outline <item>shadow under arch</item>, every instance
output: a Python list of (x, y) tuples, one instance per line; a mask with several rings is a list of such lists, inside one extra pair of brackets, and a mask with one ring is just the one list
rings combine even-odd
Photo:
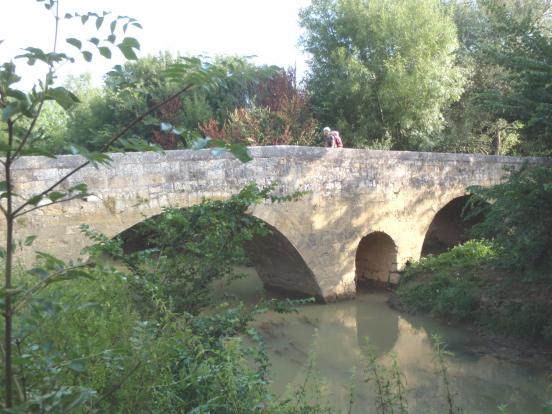
[(246, 242), (244, 247), (254, 267), (266, 288), (281, 290), (301, 296), (313, 296), (318, 298), (322, 297), (320, 288), (313, 273), (299, 252), (285, 235), (272, 225), (264, 222), (269, 231), (267, 235), (254, 237), (251, 241)]
[[(266, 288), (279, 290), (286, 294), (301, 297), (313, 296), (318, 298), (322, 296), (314, 275), (301, 255), (285, 235), (274, 226), (253, 214), (248, 213), (248, 215), (263, 223), (269, 231), (263, 236), (255, 236), (252, 240), (244, 242), (243, 247), (246, 254), (251, 262), (263, 284)], [(150, 217), (146, 217), (141, 221), (136, 223), (115, 236), (123, 239), (123, 248), (125, 252), (129, 253), (153, 247), (148, 241), (148, 235), (155, 235), (155, 227), (150, 225), (160, 218), (163, 212)], [(184, 210), (191, 207), (183, 207), (178, 210)]]
[(355, 261), (355, 274), (357, 285), (362, 284), (370, 284), (385, 285), (389, 283), (396, 283), (398, 277), (397, 270), (398, 266), (397, 261), (397, 246), (391, 237), (384, 232), (379, 231), (375, 231), (363, 237), (360, 241), (357, 249)]
[(471, 195), (462, 195), (451, 200), (436, 213), (427, 230), (422, 247), (421, 256), (425, 256), (429, 254), (440, 254), (459, 244), (463, 243), (469, 239), (468, 232), (471, 227), (483, 220), (483, 215), (472, 216), (468, 221), (463, 218), (469, 211), (466, 206)]

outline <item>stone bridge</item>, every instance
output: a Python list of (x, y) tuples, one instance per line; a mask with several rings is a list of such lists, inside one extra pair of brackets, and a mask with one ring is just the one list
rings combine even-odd
[[(19, 219), (16, 229), (18, 240), (30, 235), (38, 236), (32, 247), (19, 252), (19, 259), (28, 263), (34, 255), (33, 250), (46, 251), (63, 258), (75, 258), (88, 242), (80, 232), (79, 224), (86, 223), (112, 238), (170, 206), (184, 208), (197, 204), (203, 198), (227, 198), (254, 180), (261, 186), (277, 181), (281, 194), (308, 189), (308, 194), (297, 201), (277, 204), (265, 203), (251, 208), (251, 214), (267, 223), (273, 231), (270, 236), (251, 244), (250, 255), (265, 285), (314, 296), (327, 300), (353, 296), (358, 281), (396, 282), (400, 270), (409, 259), (416, 259), (427, 252), (446, 248), (461, 241), (465, 223), (458, 217), (465, 203), (466, 187), (472, 185), (494, 185), (505, 177), (505, 167), (520, 167), (524, 161), (543, 162), (538, 159), (475, 155), (273, 146), (249, 148), (253, 161), (244, 164), (227, 154), (215, 155), (209, 150), (180, 150), (161, 153), (138, 153), (114, 154), (112, 167), (86, 167), (70, 178), (64, 188), (85, 181), (94, 195), (86, 201), (74, 201), (45, 207)], [(37, 157), (22, 158), (15, 166), (16, 193), (27, 196), (46, 188), (83, 161), (79, 156), (61, 156), (56, 159)]]

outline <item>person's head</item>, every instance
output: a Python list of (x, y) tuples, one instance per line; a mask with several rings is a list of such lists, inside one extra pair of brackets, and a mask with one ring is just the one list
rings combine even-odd
[(331, 129), (329, 127), (325, 127), (323, 130), (324, 137), (325, 136), (327, 136), (331, 134)]

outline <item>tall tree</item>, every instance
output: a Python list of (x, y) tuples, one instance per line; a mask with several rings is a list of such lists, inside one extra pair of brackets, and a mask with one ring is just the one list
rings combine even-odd
[(511, 122), (522, 122), (522, 140), (518, 150), (523, 154), (535, 154), (548, 155), (552, 154), (552, 40), (550, 33), (550, 1), (527, 0), (521, 4), (535, 4), (535, 9), (526, 7), (518, 11), (519, 5), (486, 0), (481, 0), (482, 5), (486, 8), (492, 29), (500, 40), (491, 44), (482, 42), (486, 48), (489, 61), (503, 69), (509, 88), (505, 90), (493, 88), (483, 91), (478, 96), (480, 105)]
[[(105, 84), (102, 89), (86, 97), (85, 103), (72, 113), (68, 128), (67, 141), (94, 150), (102, 147), (105, 142), (114, 132), (150, 107), (162, 101), (170, 95), (175, 83), (168, 74), (168, 69), (175, 65), (193, 70), (199, 59), (184, 57), (174, 57), (166, 53), (158, 56), (148, 56), (115, 68), (105, 76)], [(216, 87), (198, 89), (187, 95), (179, 97), (164, 105), (150, 117), (125, 137), (133, 141), (142, 141), (157, 144), (166, 149), (173, 149), (186, 143), (180, 137), (198, 138), (199, 134), (199, 124), (213, 118), (222, 124), (236, 108), (250, 104), (253, 100), (258, 83), (275, 73), (275, 68), (255, 65), (243, 57), (216, 57), (208, 66), (226, 75)], [(117, 146), (126, 145), (126, 141), (120, 141)], [(165, 129), (159, 129), (159, 124), (166, 125)]]
[(310, 71), (307, 76), (307, 86), (312, 96), (314, 108), (321, 120), (343, 130), (346, 143), (358, 146), (367, 146), (377, 140), (387, 140), (393, 148), (412, 149), (431, 148), (434, 143), (433, 137), (443, 126), (442, 108), (459, 98), (463, 85), (463, 77), (460, 69), (455, 65), (455, 52), (458, 46), (456, 29), (449, 9), (436, 0), (314, 0), (312, 4), (300, 12), (300, 24), (307, 30), (301, 42), (305, 50), (311, 54)]
[(436, 149), (457, 152), (475, 152), (501, 154), (517, 153), (520, 149), (520, 135), (523, 124), (515, 111), (508, 111), (501, 97), (510, 96), (517, 83), (514, 74), (525, 72), (522, 67), (513, 70), (509, 66), (521, 56), (517, 52), (510, 55), (513, 60), (505, 64), (507, 60), (497, 58), (504, 52), (506, 45), (514, 45), (527, 34), (537, 29), (542, 33), (549, 33), (550, 21), (549, 17), (551, 0), (459, 0), (450, 3), (458, 30), (460, 46), (457, 53), (457, 63), (462, 69), (467, 80), (461, 99), (445, 111), (446, 126)]

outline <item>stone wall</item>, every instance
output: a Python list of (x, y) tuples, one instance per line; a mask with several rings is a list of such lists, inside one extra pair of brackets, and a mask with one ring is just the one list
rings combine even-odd
[[(196, 204), (203, 198), (227, 198), (252, 180), (263, 186), (275, 181), (279, 184), (278, 191), (284, 194), (299, 190), (311, 192), (298, 201), (279, 204), (267, 203), (253, 207), (251, 213), (278, 230), (279, 237), (273, 240), (281, 256), (273, 258), (283, 264), (280, 271), (274, 269), (274, 260), (259, 260), (259, 273), (265, 275), (264, 280), (269, 285), (316, 295), (328, 300), (355, 295), (355, 257), (361, 239), (370, 233), (381, 232), (389, 236), (396, 246), (396, 263), (399, 270), (408, 259), (419, 257), (427, 230), (436, 213), (450, 201), (465, 194), (467, 185), (494, 185), (502, 180), (507, 166), (519, 167), (524, 162), (550, 162), (543, 159), (454, 154), (379, 151), (281, 146), (250, 148), (253, 161), (243, 164), (228, 154), (214, 155), (208, 150), (195, 151), (189, 150), (167, 151), (163, 153), (139, 153), (113, 154), (112, 168), (87, 166), (63, 184), (64, 188), (85, 181), (94, 195), (87, 202), (75, 201), (42, 208), (17, 221), (17, 237), (22, 240), (29, 235), (38, 235), (32, 249), (50, 252), (65, 259), (76, 257), (87, 242), (78, 229), (81, 223), (86, 223), (112, 237), (147, 218), (160, 213), (164, 207), (171, 206), (184, 208)], [(37, 157), (22, 158), (15, 166), (16, 192), (24, 197), (41, 191), (83, 161), (79, 156), (62, 156), (56, 159)], [(297, 281), (290, 273), (289, 263), (302, 263), (306, 267)], [(29, 262), (34, 255), (30, 247), (18, 252), (20, 261)]]

